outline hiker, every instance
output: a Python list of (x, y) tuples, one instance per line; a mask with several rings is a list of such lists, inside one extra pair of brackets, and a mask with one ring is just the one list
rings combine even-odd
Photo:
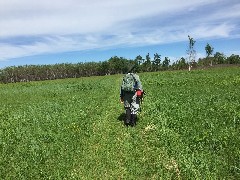
[(123, 76), (123, 79), (122, 84), (120, 90), (120, 100), (124, 105), (124, 106), (126, 113), (126, 117), (124, 120), (125, 125), (129, 125), (134, 126), (136, 125), (137, 114), (140, 108), (140, 103), (142, 99), (144, 91), (143, 90), (141, 82), (139, 77), (137, 74), (133, 73), (133, 67), (128, 73)]

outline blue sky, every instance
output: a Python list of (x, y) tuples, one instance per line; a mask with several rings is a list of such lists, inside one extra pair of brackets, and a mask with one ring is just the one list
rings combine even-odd
[(205, 57), (205, 47), (208, 42), (214, 48), (214, 52), (221, 52), (228, 56), (232, 54), (240, 54), (240, 0), (170, 0), (166, 1), (160, 0), (72, 0), (65, 1), (55, 0), (43, 0), (39, 1), (25, 0), (0, 0), (0, 68), (29, 64), (42, 64), (73, 63), (95, 61), (104, 61), (113, 56), (117, 56), (132, 59), (139, 55), (145, 57), (148, 52), (152, 58), (154, 53), (160, 54), (162, 58), (169, 57), (172, 62), (182, 57), (187, 57), (186, 52), (188, 44), (188, 34), (196, 40), (195, 48), (197, 52), (197, 58), (201, 57)]

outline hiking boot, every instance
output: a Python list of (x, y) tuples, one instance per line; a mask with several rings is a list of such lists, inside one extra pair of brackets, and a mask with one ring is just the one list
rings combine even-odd
[(136, 126), (136, 122), (137, 116), (136, 114), (132, 114), (131, 117), (131, 124), (132, 128), (134, 126)]

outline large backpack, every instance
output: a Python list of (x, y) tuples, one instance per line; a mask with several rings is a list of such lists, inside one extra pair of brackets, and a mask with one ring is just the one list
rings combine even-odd
[(121, 88), (123, 91), (130, 92), (134, 92), (136, 88), (137, 84), (137, 82), (134, 76), (132, 75), (134, 74), (129, 73), (127, 74), (123, 77), (123, 79)]

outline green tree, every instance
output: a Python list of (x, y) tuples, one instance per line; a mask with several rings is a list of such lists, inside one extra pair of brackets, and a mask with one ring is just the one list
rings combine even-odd
[(144, 61), (144, 60), (141, 55), (139, 55), (135, 58), (135, 62), (136, 60), (140, 66)]
[(232, 54), (231, 56), (226, 59), (228, 60), (226, 60), (228, 64), (239, 64), (240, 62), (240, 56), (238, 55)]
[(226, 60), (226, 57), (223, 53), (217, 52), (214, 54), (214, 60), (216, 63), (217, 64), (224, 64)]
[(169, 66), (170, 61), (171, 60), (167, 57), (166, 56), (162, 63), (162, 66), (164, 70), (167, 70)]
[(151, 71), (151, 68), (152, 64), (151, 63), (151, 59), (149, 53), (146, 55), (146, 60), (145, 61), (142, 65), (143, 67), (143, 71), (147, 71), (147, 72)]
[(115, 57), (111, 57), (108, 61), (109, 62), (110, 74), (112, 74), (123, 73), (128, 67), (128, 63), (125, 63), (128, 61), (122, 57), (114, 56)]
[(142, 72), (142, 65), (144, 62), (144, 60), (141, 55), (139, 55), (135, 58), (134, 62), (135, 60), (136, 70), (138, 72)]
[(186, 62), (185, 58), (181, 57), (183, 58), (181, 58), (172, 64), (172, 69), (177, 70), (187, 69), (188, 65), (187, 60)]
[[(206, 58), (208, 61), (213, 52), (214, 48), (210, 45), (209, 44), (208, 42), (205, 48), (206, 54)], [(213, 58), (211, 58), (210, 62), (210, 66), (214, 65), (213, 64)]]
[(154, 54), (154, 59), (152, 65), (153, 63), (153, 68), (155, 71), (159, 71), (161, 67), (161, 55), (160, 55), (157, 53)]

